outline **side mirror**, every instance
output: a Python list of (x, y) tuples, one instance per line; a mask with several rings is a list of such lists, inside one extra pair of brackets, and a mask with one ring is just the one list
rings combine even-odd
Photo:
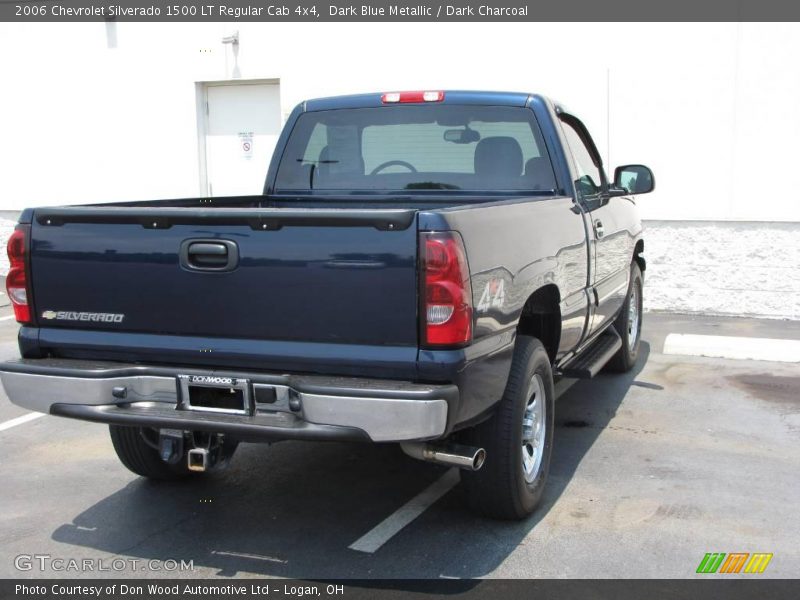
[(651, 170), (643, 165), (635, 164), (616, 167), (614, 175), (614, 190), (612, 190), (612, 195), (641, 194), (650, 193), (655, 187), (655, 179)]

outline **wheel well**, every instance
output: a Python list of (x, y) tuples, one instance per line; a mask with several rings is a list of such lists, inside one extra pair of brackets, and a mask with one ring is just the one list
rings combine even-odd
[(532, 336), (540, 340), (544, 346), (550, 358), (551, 362), (555, 361), (556, 356), (560, 342), (561, 329), (560, 300), (560, 294), (558, 288), (553, 284), (548, 284), (537, 290), (527, 300), (523, 308), (517, 330), (518, 334)]
[(643, 273), (646, 269), (646, 262), (643, 256), (641, 256), (644, 250), (644, 241), (640, 239), (636, 243), (634, 251), (634, 258)]

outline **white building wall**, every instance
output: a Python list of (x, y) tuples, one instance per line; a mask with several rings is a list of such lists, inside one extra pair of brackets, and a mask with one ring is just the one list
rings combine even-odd
[(800, 227), (795, 223), (724, 222), (694, 221), (647, 221), (645, 235), (647, 270), (645, 280), (645, 298), (648, 309), (678, 312), (800, 319)]
[[(800, 73), (793, 64), (800, 51), (800, 27), (796, 24), (487, 24), (75, 24), (0, 24), (0, 211), (38, 205), (195, 196), (199, 189), (195, 82), (230, 78), (233, 68), (232, 50), (220, 40), (239, 29), (241, 42), (238, 64), (243, 78), (280, 78), (283, 114), (304, 98), (369, 91), (448, 88), (538, 91), (560, 99), (586, 122), (609, 166), (630, 162), (648, 163), (656, 173), (657, 191), (640, 199), (642, 216), (649, 221), (647, 297), (650, 307), (797, 318), (797, 288), (772, 281), (787, 264), (786, 244), (798, 245), (800, 201), (792, 183), (800, 133)], [(753, 302), (724, 292), (721, 279), (706, 280), (707, 290), (689, 295), (675, 281), (694, 281), (693, 269), (704, 260), (710, 226), (719, 248), (744, 248), (765, 257), (737, 276), (742, 289), (754, 290)], [(728, 253), (714, 252), (715, 264), (724, 276)], [(668, 225), (672, 220), (715, 223)], [(732, 229), (718, 224), (725, 221), (743, 222)], [(782, 235), (763, 237), (774, 229)]]

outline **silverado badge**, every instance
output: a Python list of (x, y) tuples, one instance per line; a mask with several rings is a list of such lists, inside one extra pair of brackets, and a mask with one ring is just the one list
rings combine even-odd
[(122, 314), (108, 313), (86, 312), (62, 311), (45, 310), (42, 314), (42, 318), (48, 320), (81, 321), (101, 322), (112, 323), (121, 323), (126, 315)]

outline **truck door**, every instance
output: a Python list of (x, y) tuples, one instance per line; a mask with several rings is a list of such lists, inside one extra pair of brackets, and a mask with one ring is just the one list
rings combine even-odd
[(576, 192), (590, 219), (590, 283), (594, 296), (587, 329), (590, 336), (605, 327), (623, 305), (628, 285), (631, 258), (633, 254), (633, 241), (623, 221), (626, 211), (619, 210), (615, 203), (628, 201), (620, 197), (609, 198), (607, 191), (607, 181), (599, 154), (585, 126), (574, 116), (563, 113), (560, 115), (562, 129), (572, 155), (576, 178), (575, 182)]

